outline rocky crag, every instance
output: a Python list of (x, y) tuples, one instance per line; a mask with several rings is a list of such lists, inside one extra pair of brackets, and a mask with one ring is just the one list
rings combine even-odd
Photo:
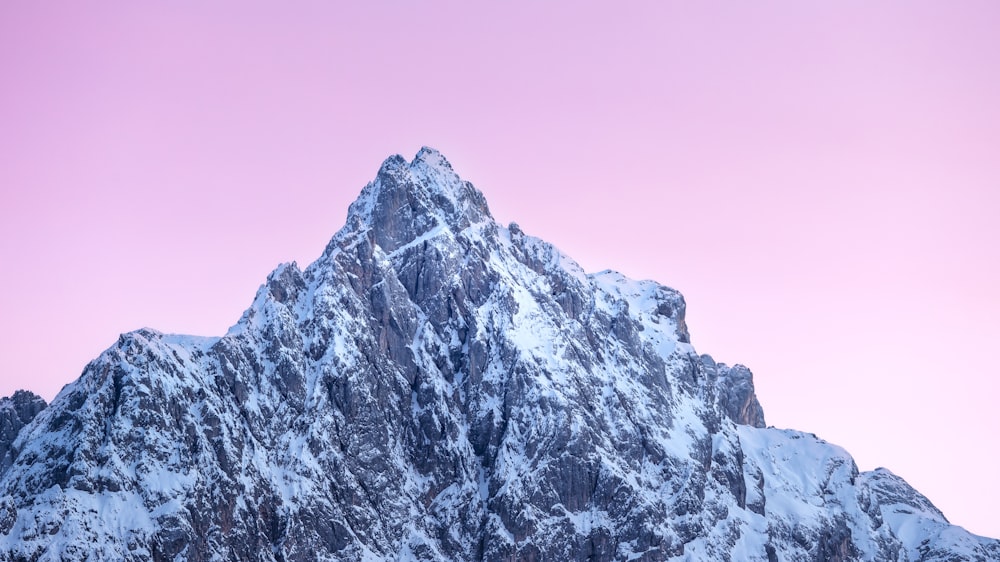
[(690, 346), (681, 294), (651, 281), (634, 281), (610, 270), (589, 275), (552, 245), (492, 219), (484, 197), (433, 150), (423, 148), (412, 162), (391, 156), (350, 208), (346, 224), (305, 271), (286, 263), (272, 273), (240, 320), (223, 337), (203, 338), (162, 334), (148, 328), (123, 335), (48, 405), (26, 392), (0, 402), (0, 561), (108, 560), (141, 561), (483, 560), (593, 561), (728, 560), (999, 560), (1000, 544), (953, 527), (929, 501), (887, 470), (861, 474), (847, 452), (808, 433), (767, 428), (748, 368), (717, 363)]

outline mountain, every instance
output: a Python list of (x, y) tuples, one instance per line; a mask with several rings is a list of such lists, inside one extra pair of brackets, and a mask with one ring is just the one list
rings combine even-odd
[(350, 208), (345, 226), (334, 236), (319, 259), (304, 270), (286, 263), (272, 272), (241, 319), (222, 337), (204, 338), (163, 334), (149, 328), (123, 335), (48, 405), (24, 392), (0, 403), (0, 561), (100, 560), (153, 561), (457, 560), (759, 560), (999, 560), (1000, 543), (956, 528), (925, 498), (886, 469), (861, 474), (847, 452), (808, 433), (767, 428), (749, 370), (697, 354), (689, 342), (682, 295), (653, 281), (634, 281), (612, 271), (589, 274), (549, 243), (494, 221), (482, 193), (458, 177), (441, 154), (425, 147), (411, 162), (391, 156)]

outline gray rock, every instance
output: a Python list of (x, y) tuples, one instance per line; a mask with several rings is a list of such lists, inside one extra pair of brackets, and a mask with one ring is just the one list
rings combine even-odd
[(0, 477), (10, 467), (19, 452), (14, 446), (15, 441), (21, 429), (33, 420), (36, 415), (46, 407), (46, 402), (40, 397), (28, 391), (18, 390), (10, 397), (0, 398)]

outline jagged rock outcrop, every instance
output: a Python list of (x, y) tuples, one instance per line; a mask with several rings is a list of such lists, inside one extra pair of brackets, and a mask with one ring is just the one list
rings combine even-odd
[[(12, 396), (0, 398), (0, 476), (13, 464), (13, 459), (18, 456), (18, 450), (13, 445), (21, 429), (33, 420), (36, 415), (46, 407), (45, 401), (40, 397), (30, 392), (23, 390), (17, 390)], [(12, 496), (0, 496), (0, 534), (7, 534), (16, 522), (17, 516), (16, 505)]]
[[(494, 221), (481, 193), (457, 176), (440, 153), (423, 148), (413, 161), (390, 157), (350, 209), (346, 223), (309, 268), (283, 264), (270, 275), (239, 322), (219, 339), (168, 335), (146, 329), (124, 335), (16, 435), (12, 462), (0, 479), (0, 559), (16, 561), (81, 560), (295, 561), (316, 560), (929, 560), (938, 555), (985, 561), (997, 553), (997, 542), (951, 527), (900, 480), (879, 472), (860, 475), (848, 453), (809, 434), (766, 428), (749, 370), (698, 355), (689, 343), (682, 295), (668, 287), (607, 271), (589, 275), (552, 245)], [(910, 533), (915, 508), (927, 535)]]
[(46, 402), (40, 397), (28, 391), (18, 390), (12, 396), (0, 398), (0, 475), (4, 472), (12, 463), (17, 454), (16, 450), (11, 449), (13, 443), (21, 429), (33, 420), (36, 415), (46, 407)]
[(729, 366), (717, 363), (708, 355), (701, 355), (703, 366), (710, 381), (714, 382), (718, 406), (723, 413), (736, 423), (761, 428), (765, 427), (764, 415), (763, 410), (755, 394), (751, 372), (747, 367), (740, 365)]

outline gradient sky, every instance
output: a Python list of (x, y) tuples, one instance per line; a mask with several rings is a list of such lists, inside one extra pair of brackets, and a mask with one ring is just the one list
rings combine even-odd
[(148, 326), (167, 332), (220, 335), (239, 317), (270, 270), (283, 261), (313, 262), (345, 218), (347, 207), (389, 154), (412, 157), (422, 144), (441, 149), (461, 175), (483, 190), (496, 217), (556, 244), (590, 271), (608, 268), (671, 285), (686, 294), (692, 342), (700, 352), (751, 367), (769, 424), (809, 431), (850, 450), (863, 470), (885, 465), (927, 495), (953, 522), (980, 534), (1000, 537), (999, 439), (1000, 254), (1000, 2), (728, 2), (530, 3), (305, 3), (221, 2), (2, 2), (0, 11), (0, 396), (25, 387), (50, 399), (122, 332)]

